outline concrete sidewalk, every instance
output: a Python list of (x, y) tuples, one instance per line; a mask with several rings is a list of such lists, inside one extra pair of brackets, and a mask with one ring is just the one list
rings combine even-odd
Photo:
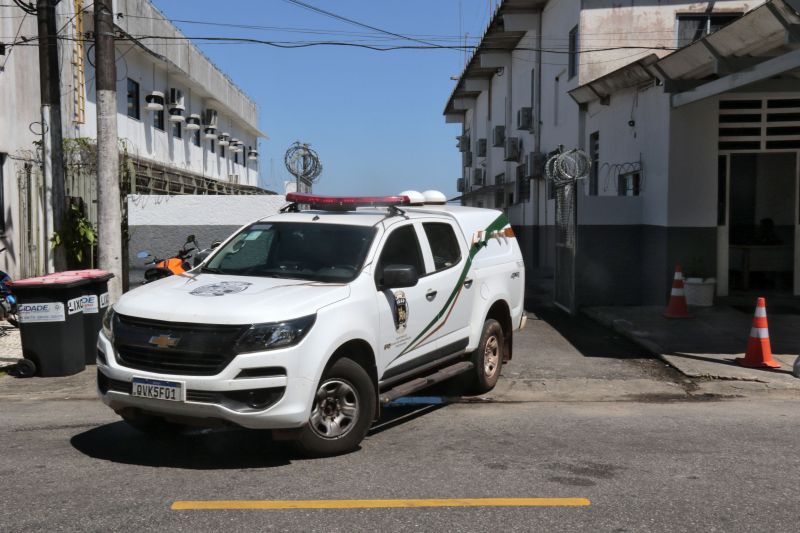
[[(800, 314), (796, 314), (790, 309), (782, 309), (782, 313), (770, 314), (769, 305), (767, 311), (773, 357), (783, 365), (778, 369), (751, 369), (740, 366), (733, 361), (737, 357), (741, 357), (746, 348), (754, 310), (724, 306), (708, 308), (691, 308), (692, 319), (668, 319), (663, 317), (664, 307), (640, 307), (597, 307), (583, 309), (585, 314), (602, 324), (611, 328), (664, 360), (688, 377), (751, 383), (750, 389), (800, 391), (800, 381), (791, 374), (793, 364), (800, 350)], [(732, 383), (723, 385), (728, 388), (735, 387)]]

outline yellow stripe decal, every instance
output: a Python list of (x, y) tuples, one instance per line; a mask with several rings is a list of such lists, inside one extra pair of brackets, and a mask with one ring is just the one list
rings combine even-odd
[(298, 509), (372, 509), (395, 508), (456, 507), (587, 507), (592, 503), (587, 498), (452, 498), (450, 499), (398, 499), (376, 500), (221, 500), (199, 501), (176, 501), (171, 505), (171, 510), (275, 510)]

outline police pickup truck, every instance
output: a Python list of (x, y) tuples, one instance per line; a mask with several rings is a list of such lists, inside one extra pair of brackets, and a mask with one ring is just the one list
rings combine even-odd
[(459, 374), (472, 395), (487, 392), (496, 385), (503, 364), (511, 358), (513, 333), (524, 326), (523, 300), (525, 271), (520, 249), (508, 220), (500, 211), (447, 205), (443, 193), (409, 191), (398, 196), (345, 198), (289, 194), (282, 212), (244, 226), (215, 249), (198, 267), (184, 274), (164, 278), (124, 294), (106, 314), (98, 343), (98, 389), (103, 402), (136, 428), (146, 432), (166, 432), (188, 424), (207, 426), (229, 424), (247, 428), (272, 429), (276, 438), (294, 440), (306, 453), (320, 455), (354, 450), (378, 416), (381, 405)]

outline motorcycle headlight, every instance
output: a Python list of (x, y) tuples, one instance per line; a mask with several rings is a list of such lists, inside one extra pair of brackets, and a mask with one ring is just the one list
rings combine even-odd
[(248, 329), (237, 342), (235, 349), (237, 353), (253, 352), (287, 347), (299, 343), (315, 323), (316, 314), (283, 322), (260, 324), (255, 324)]
[(104, 315), (102, 322), (102, 329), (103, 333), (109, 341), (113, 342), (113, 319), (114, 315), (113, 306), (109, 306)]

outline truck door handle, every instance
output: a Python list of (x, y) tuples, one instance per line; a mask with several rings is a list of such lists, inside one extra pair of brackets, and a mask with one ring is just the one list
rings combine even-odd
[(432, 301), (436, 296), (437, 295), (437, 291), (433, 290), (429, 290), (426, 294), (426, 298), (428, 301)]
[(468, 278), (468, 279), (465, 280), (463, 284), (465, 288), (469, 289), (472, 285), (473, 284), (473, 280)]

